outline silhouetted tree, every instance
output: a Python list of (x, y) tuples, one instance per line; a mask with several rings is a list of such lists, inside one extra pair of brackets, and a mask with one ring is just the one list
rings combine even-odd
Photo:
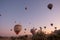
[(44, 32), (40, 32), (39, 34), (38, 32), (31, 38), (34, 40), (46, 40), (46, 36)]

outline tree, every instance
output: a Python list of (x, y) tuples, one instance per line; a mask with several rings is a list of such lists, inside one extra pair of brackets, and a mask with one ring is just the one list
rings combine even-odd
[(38, 32), (34, 35), (33, 35), (32, 39), (35, 40), (46, 40), (46, 34), (43, 32), (38, 33), (40, 32)]

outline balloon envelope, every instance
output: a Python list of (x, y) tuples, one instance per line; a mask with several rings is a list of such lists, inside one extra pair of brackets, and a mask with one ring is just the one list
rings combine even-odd
[(0, 15), (1, 17), (1, 13)]
[(20, 30), (21, 32), (22, 26), (18, 24), (14, 26), (14, 32), (17, 34), (19, 34)]
[(49, 3), (47, 7), (51, 10), (53, 6), (51, 3), (50, 4)]
[(57, 29), (57, 27), (54, 28)]
[(51, 26), (53, 26), (53, 23), (51, 23)]
[(9, 30), (12, 31), (12, 29)]
[(43, 27), (46, 29), (46, 26)]
[(26, 27), (24, 30), (26, 31)]
[(39, 28), (42, 29), (42, 27)]
[(13, 22), (16, 23), (16, 21)]
[(25, 7), (25, 10), (27, 10), (27, 7)]
[(35, 34), (35, 29), (31, 29), (30, 32), (33, 34)]

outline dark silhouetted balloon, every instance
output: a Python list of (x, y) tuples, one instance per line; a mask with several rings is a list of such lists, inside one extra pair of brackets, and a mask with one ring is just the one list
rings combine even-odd
[(38, 27), (41, 29), (42, 29), (42, 27)]
[(22, 28), (22, 27), (23, 26), (18, 24), (14, 26), (14, 32), (18, 35)]
[(9, 30), (12, 31), (12, 29)]
[(33, 34), (35, 34), (35, 29), (34, 28), (29, 31)]
[(52, 26), (53, 26), (53, 23), (49, 24)]
[(55, 27), (55, 31), (57, 28), (58, 27)]
[(53, 8), (53, 4), (49, 3), (47, 7), (49, 7), (47, 8), (51, 10)]
[(37, 29), (38, 28), (34, 29), (37, 30)]
[(27, 7), (25, 7), (25, 10), (27, 10)]
[(13, 22), (16, 23), (16, 21)]
[(40, 28), (40, 31), (42, 31), (42, 27), (38, 27)]
[(46, 29), (46, 26), (43, 27)]
[(26, 31), (26, 27), (24, 30)]
[(0, 15), (1, 17), (1, 13)]
[(24, 33), (26, 33), (25, 31)]

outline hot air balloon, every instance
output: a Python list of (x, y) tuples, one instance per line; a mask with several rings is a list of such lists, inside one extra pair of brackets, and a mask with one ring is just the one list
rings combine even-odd
[(14, 26), (14, 32), (18, 35), (22, 28), (22, 27), (23, 26), (18, 24)]
[(53, 8), (53, 4), (49, 3), (47, 7), (49, 7), (47, 8), (51, 10)]
[(29, 31), (34, 35), (35, 33), (35, 29), (34, 28)]
[(42, 32), (42, 27), (39, 27), (41, 32)]
[(12, 31), (12, 29), (9, 30)]
[(1, 13), (0, 15), (1, 17)]
[(27, 6), (26, 5), (25, 10), (27, 10)]
[(57, 28), (58, 27), (54, 27), (56, 31)]
[(53, 23), (49, 24), (52, 26), (53, 26)]
[(44, 26), (44, 29), (46, 29), (46, 26)]
[[(24, 30), (26, 31), (26, 27)], [(26, 33), (25, 31), (24, 33)]]
[(34, 29), (37, 30), (37, 28)]
[(13, 22), (16, 23), (16, 21)]
[(26, 31), (26, 27), (24, 30)]
[[(46, 29), (46, 26), (44, 26), (44, 29)], [(44, 30), (45, 32), (46, 34), (46, 30)]]
[(40, 27), (40, 30), (42, 30), (42, 27)]

